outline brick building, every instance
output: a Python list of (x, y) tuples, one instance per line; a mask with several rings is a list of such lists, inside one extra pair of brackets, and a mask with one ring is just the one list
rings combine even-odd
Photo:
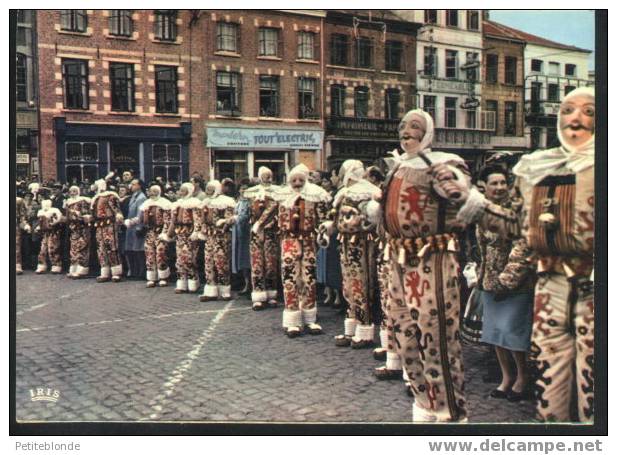
[(322, 82), (323, 68), (322, 41), (324, 12), (317, 10), (263, 10), (259, 11), (223, 10), (209, 11), (203, 10), (198, 28), (206, 43), (204, 50), (205, 61), (203, 78), (208, 96), (203, 100), (204, 128), (207, 139), (207, 151), (211, 161), (210, 177), (239, 179), (247, 175), (255, 176), (260, 165), (271, 167), (279, 183), (292, 165), (302, 162), (312, 169), (321, 168), (323, 163), (323, 133)]
[(369, 164), (398, 146), (397, 127), (401, 117), (408, 110), (416, 106), (416, 33), (421, 24), (407, 21), (387, 10), (328, 10), (325, 22), (324, 57), (326, 62), (324, 88), (325, 96), (326, 130), (325, 145), (328, 167), (332, 168), (349, 158), (360, 159)]
[(40, 104), (40, 162), (42, 179), (77, 180), (87, 179), (91, 181), (113, 170), (122, 171), (128, 168), (146, 181), (160, 174), (174, 180), (186, 180), (193, 171), (205, 172), (208, 164), (202, 129), (194, 125), (201, 117), (199, 107), (206, 102), (203, 75), (204, 40), (194, 31), (198, 16), (190, 11), (158, 10), (37, 10), (38, 33)]
[(494, 134), (491, 138), (491, 144), (495, 150), (526, 151), (526, 142), (524, 134), (524, 56), (525, 42), (506, 28), (497, 23), (487, 20), (483, 20), (483, 37), (484, 41), (482, 90), (484, 110), (488, 112), (495, 112), (495, 120), (491, 125), (494, 129)]
[(36, 41), (36, 16), (32, 10), (18, 10), (16, 16), (17, 20), (16, 39), (16, 60), (15, 64), (16, 78), (16, 150), (14, 150), (16, 161), (16, 178), (22, 178), (38, 175), (38, 81), (36, 75), (38, 71), (38, 65)]

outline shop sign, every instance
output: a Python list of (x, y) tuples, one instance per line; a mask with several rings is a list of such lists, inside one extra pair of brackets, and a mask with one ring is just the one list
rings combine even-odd
[(299, 130), (246, 129), (245, 128), (207, 127), (207, 147), (218, 148), (256, 148), (317, 150), (322, 148), (323, 135), (323, 131)]
[(16, 156), (16, 163), (19, 164), (29, 164), (30, 160), (29, 159), (29, 154), (19, 153), (17, 153)]

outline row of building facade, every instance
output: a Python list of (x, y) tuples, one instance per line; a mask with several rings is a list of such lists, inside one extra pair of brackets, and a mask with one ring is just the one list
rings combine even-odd
[(17, 166), (19, 177), (34, 173), (42, 180), (93, 180), (112, 171), (129, 169), (147, 181), (157, 176), (181, 182), (197, 172), (215, 178), (253, 176), (262, 164), (271, 167), (280, 181), (291, 166), (303, 162), (313, 169), (331, 169), (352, 156), (370, 164), (398, 145), (396, 130), (403, 113), (418, 106), (432, 113), (436, 126), (434, 149), (453, 151), (463, 156), (473, 167), (479, 165), (491, 150), (509, 150), (518, 152), (551, 146), (556, 137), (555, 124), (558, 102), (573, 87), (589, 84), (587, 63), (589, 51), (548, 41), (490, 21), (482, 10), (212, 10), (19, 10), (17, 17)]

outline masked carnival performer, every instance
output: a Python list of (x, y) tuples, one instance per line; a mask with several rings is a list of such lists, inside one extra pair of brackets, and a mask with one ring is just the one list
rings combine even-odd
[(348, 303), (347, 316), (344, 322), (344, 334), (335, 337), (335, 345), (343, 347), (364, 348), (373, 346), (374, 330), (372, 308), (372, 302), (377, 295), (376, 254), (377, 238), (374, 225), (365, 212), (368, 202), (381, 196), (381, 189), (364, 179), (365, 171), (362, 161), (348, 160), (340, 167), (344, 170), (343, 185), (334, 198), (330, 214), (332, 221), (323, 222), (320, 237), (320, 244), (326, 247), (333, 232), (338, 230), (343, 281), (343, 294)]
[(441, 163), (465, 185), (470, 186), (470, 178), (464, 161), (458, 155), (430, 151), (434, 130), (432, 117), (424, 111), (418, 109), (407, 112), (399, 126), (399, 135), (401, 146), (405, 153), (399, 156), (385, 183), (381, 207), (375, 202), (370, 202), (369, 213), (375, 215), (382, 213), (387, 239), (383, 254), (390, 264), (388, 327), (393, 338), (388, 340), (389, 347), (397, 350), (408, 377), (414, 397), (413, 421), (466, 421), (467, 417), (459, 326), (460, 300), (458, 278), (459, 266), (457, 256), (458, 244), (456, 231), (460, 231), (456, 218), (459, 206), (449, 202), (449, 194), (437, 186), (428, 166), (418, 152), (423, 152), (433, 164)]
[(15, 205), (16, 214), (16, 274), (20, 275), (23, 273), (22, 264), (22, 231), (29, 233), (31, 228), (28, 222), (28, 210), (25, 202), (23, 198), (16, 196), (16, 207)]
[(96, 193), (91, 202), (92, 215), (94, 219), (95, 232), (97, 245), (97, 253), (101, 271), (100, 276), (96, 278), (98, 282), (106, 282), (111, 279), (114, 283), (122, 280), (122, 264), (118, 252), (118, 234), (119, 226), (123, 223), (124, 219), (120, 207), (119, 197), (115, 191), (107, 191), (107, 185), (105, 180), (99, 179), (93, 185)]
[[(524, 201), (523, 208), (518, 216), (489, 201), (476, 190), (467, 191), (459, 189), (466, 202), (458, 216), (464, 221), (476, 221), (484, 228), (511, 238), (522, 237), (510, 255), (519, 258), (520, 268), (531, 267), (537, 271), (538, 279), (536, 283), (531, 355), (535, 360), (539, 375), (536, 383), (537, 411), (542, 421), (573, 421), (592, 422), (594, 415), (594, 309), (593, 286), (594, 212), (595, 93), (592, 88), (577, 88), (564, 98), (558, 116), (558, 135), (561, 147), (537, 151), (523, 157), (513, 170), (517, 178), (515, 184)], [(571, 415), (572, 387), (576, 385), (578, 416)], [(457, 182), (447, 181), (446, 185), (456, 186)], [(447, 172), (437, 170), (447, 180)]]
[(48, 199), (42, 201), (41, 208), (37, 213), (38, 223), (34, 231), (40, 233), (41, 237), (41, 247), (38, 259), (38, 265), (36, 271), (37, 275), (47, 272), (47, 258), (51, 263), (51, 273), (58, 274), (62, 272), (62, 253), (61, 249), (62, 229), (65, 219), (62, 213), (59, 209), (52, 207), (52, 201)]
[(180, 198), (171, 205), (171, 216), (168, 230), (158, 237), (165, 242), (176, 241), (176, 268), (177, 280), (175, 293), (179, 294), (189, 292), (194, 293), (198, 291), (199, 285), (199, 277), (197, 267), (197, 254), (199, 243), (197, 235), (193, 236), (193, 232), (198, 233), (201, 227), (200, 210), (201, 201), (193, 196), (194, 188), (193, 184), (188, 182), (181, 185), (178, 193)]
[(70, 257), (70, 268), (67, 276), (70, 278), (85, 278), (89, 273), (90, 252), (91, 240), (91, 231), (90, 224), (92, 220), (91, 209), (91, 199), (80, 195), (80, 188), (72, 185), (69, 189), (69, 198), (64, 203), (67, 222), (69, 229), (69, 237), (70, 245), (69, 249)]
[(282, 272), (285, 306), (283, 314), (283, 326), (288, 337), (295, 337), (301, 334), (304, 326), (312, 334), (322, 334), (322, 327), (315, 322), (317, 318), (316, 295), (316, 236), (318, 226), (327, 219), (328, 207), (331, 197), (328, 192), (316, 185), (308, 182), (309, 170), (304, 164), (298, 164), (288, 174), (289, 183), (274, 194), (279, 204), (279, 228), (281, 243)]
[(206, 186), (206, 196), (201, 205), (201, 213), (202, 221), (201, 230), (194, 233), (199, 235), (199, 239), (205, 240), (204, 251), (205, 277), (206, 281), (203, 293), (200, 297), (200, 301), (204, 302), (218, 299), (231, 300), (230, 270), (231, 252), (231, 227), (234, 221), (234, 211), (236, 203), (234, 199), (221, 193), (222, 189), (221, 183), (217, 180), (210, 180)]
[(148, 198), (141, 207), (137, 223), (142, 224), (146, 230), (144, 246), (146, 263), (146, 276), (147, 282), (146, 286), (150, 288), (155, 287), (157, 283), (161, 287), (167, 286), (170, 275), (170, 268), (168, 262), (168, 244), (160, 238), (161, 234), (169, 230), (172, 203), (161, 195), (161, 187), (157, 184), (152, 184), (148, 190)]
[(263, 166), (258, 169), (259, 184), (248, 189), (244, 192), (244, 196), (251, 201), (251, 213), (250, 222), (252, 226), (250, 238), (250, 249), (253, 289), (251, 295), (254, 310), (261, 310), (267, 305), (277, 305), (277, 299), (279, 276), (279, 245), (277, 220), (278, 212), (278, 205), (273, 196), (275, 192), (279, 190), (278, 186), (272, 184), (273, 175), (271, 170)]

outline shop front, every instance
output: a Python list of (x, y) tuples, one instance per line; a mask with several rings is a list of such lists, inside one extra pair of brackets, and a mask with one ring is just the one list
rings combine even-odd
[(276, 183), (283, 183), (290, 168), (299, 163), (304, 163), (311, 169), (316, 169), (320, 167), (323, 134), (323, 130), (251, 128), (222, 126), (207, 126), (206, 133), (207, 139), (206, 143), (210, 156), (210, 178), (222, 179), (230, 178), (237, 182), (245, 177), (255, 177), (260, 166), (265, 166), (272, 169)]
[(90, 124), (74, 122), (67, 122), (62, 118), (55, 118), (55, 130), (57, 141), (57, 174), (60, 181), (75, 182), (91, 182), (105, 176), (108, 172), (113, 171), (120, 175), (125, 171), (130, 171), (137, 177), (147, 182), (159, 176), (167, 180), (178, 182), (188, 180), (189, 158), (189, 145), (191, 133), (191, 125), (187, 123), (176, 126), (136, 126), (105, 124)]

